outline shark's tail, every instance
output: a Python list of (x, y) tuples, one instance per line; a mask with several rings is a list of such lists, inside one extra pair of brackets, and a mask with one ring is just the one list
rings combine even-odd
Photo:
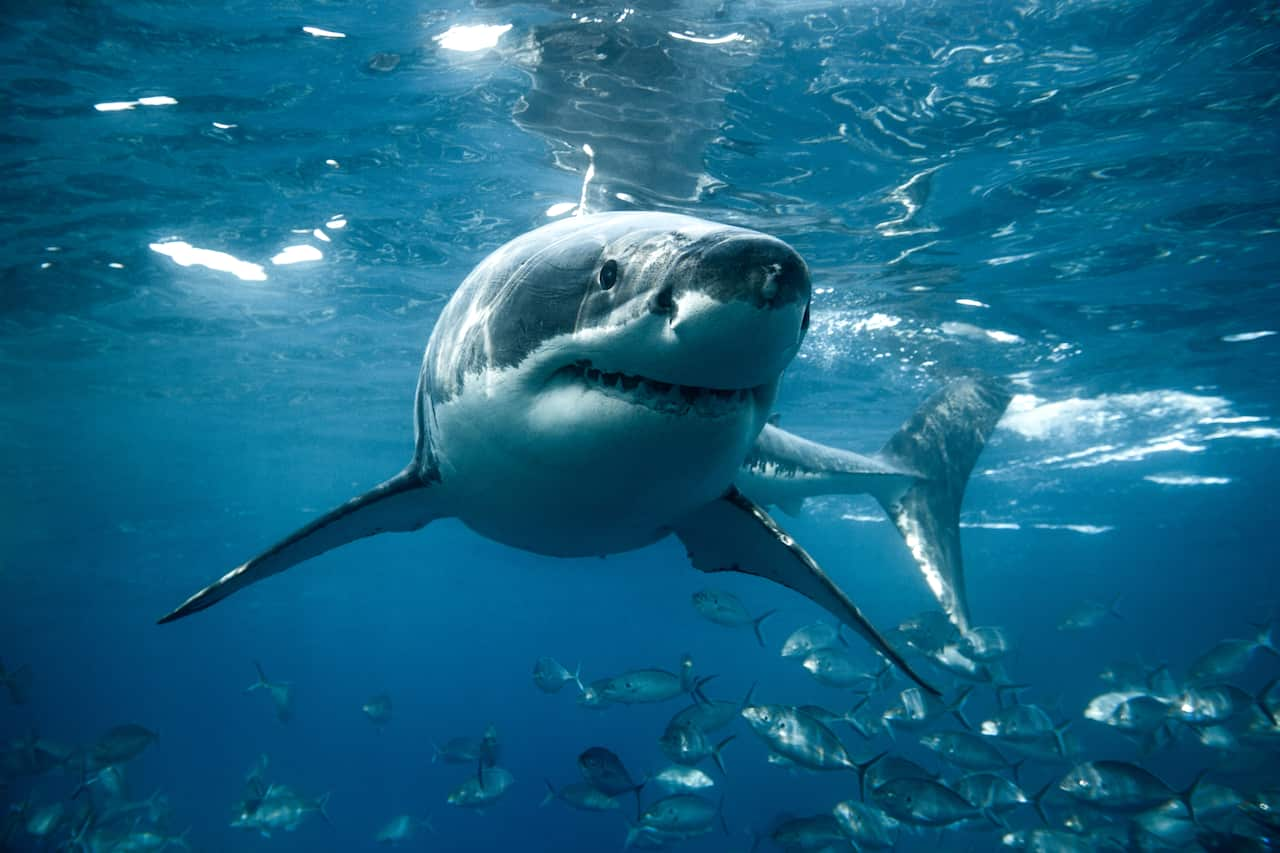
[(912, 470), (920, 477), (897, 496), (878, 496), (881, 504), (905, 540), (928, 585), (946, 613), (961, 631), (969, 631), (969, 618), (959, 537), (959, 512), (968, 477), (987, 440), (1012, 397), (999, 381), (963, 379), (951, 383), (928, 399), (888, 442), (879, 455), (887, 461)]

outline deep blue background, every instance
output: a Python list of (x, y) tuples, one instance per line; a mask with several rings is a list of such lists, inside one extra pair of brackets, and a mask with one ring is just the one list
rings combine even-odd
[[(1271, 3), (1033, 3), (739, 4), (590, 9), (583, 25), (557, 4), (420, 7), (404, 3), (23, 4), (0, 33), (4, 247), (0, 266), (0, 657), (36, 672), (30, 704), (0, 708), (0, 733), (89, 745), (111, 724), (138, 721), (161, 737), (128, 771), (135, 797), (163, 789), (196, 849), (371, 850), (374, 830), (396, 813), (433, 814), (436, 849), (602, 850), (622, 845), (623, 817), (539, 807), (544, 779), (577, 781), (576, 754), (593, 743), (613, 747), (638, 775), (664, 765), (655, 740), (677, 705), (584, 711), (570, 693), (542, 695), (528, 677), (536, 656), (552, 655), (592, 679), (647, 664), (672, 669), (688, 651), (721, 698), (739, 698), (754, 681), (763, 700), (847, 707), (852, 696), (818, 686), (776, 647), (818, 611), (790, 594), (744, 577), (714, 577), (755, 609), (782, 608), (764, 627), (770, 646), (699, 620), (688, 597), (704, 584), (673, 542), (603, 560), (557, 561), (510, 551), (449, 522), (348, 547), (261, 585), (196, 618), (161, 628), (153, 620), (198, 587), (311, 517), (400, 469), (412, 449), (411, 401), (420, 353), (444, 299), (480, 257), (581, 196), (587, 138), (602, 159), (589, 202), (625, 190), (639, 203), (749, 225), (786, 238), (807, 257), (815, 283), (813, 328), (778, 401), (789, 430), (872, 453), (922, 398), (948, 379), (978, 371), (1010, 377), (1020, 395), (980, 462), (965, 504), (967, 522), (1017, 522), (1020, 530), (969, 528), (963, 538), (975, 620), (1005, 626), (1018, 644), (1008, 668), (1032, 699), (1074, 718), (1086, 757), (1134, 757), (1133, 746), (1078, 717), (1106, 663), (1137, 657), (1182, 668), (1202, 650), (1277, 613), (1274, 507), (1278, 335), (1231, 342), (1231, 335), (1278, 330), (1280, 29)], [(898, 538), (868, 501), (816, 501), (787, 525), (881, 626), (930, 606)], [(723, 788), (732, 835), (689, 841), (689, 850), (747, 849), (778, 813), (814, 814), (857, 792), (853, 775), (804, 776), (766, 764), (764, 747), (739, 724)], [(263, 839), (228, 827), (244, 774), (259, 752), (271, 754), (270, 778), (312, 795), (331, 790), (332, 827), (312, 819), (294, 835)], [(467, 769), (431, 763), (432, 744), (495, 723), (517, 787), (483, 816), (444, 803)], [(612, 80), (646, 81), (653, 55), (634, 45), (657, 45), (679, 73), (653, 77), (663, 109), (655, 120), (592, 118), (593, 92)], [(177, 264), (147, 247), (173, 238), (265, 265), (266, 282)], [(431, 40), (455, 23), (513, 23), (496, 50), (463, 57)], [(1069, 605), (1120, 594), (1124, 619), (1078, 635), (1053, 630)], [(245, 694), (255, 661), (296, 687), (297, 719), (281, 726), (263, 694)], [(537, 39), (581, 30), (606, 39), (572, 63), (537, 57)], [(1149, 763), (1177, 786), (1217, 759), (1185, 743)], [(669, 159), (705, 173), (697, 199), (645, 178), (644, 166)], [(15, 781), (2, 796), (44, 802), (67, 795), (75, 774)], [(396, 716), (381, 733), (361, 717), (360, 703), (387, 690)], [(299, 242), (320, 247), (323, 261), (275, 267), (268, 258)], [(570, 117), (538, 123), (524, 105), (539, 90)], [(103, 113), (94, 104), (157, 95), (179, 103)], [(669, 151), (626, 130), (667, 126), (681, 131)], [(994, 837), (943, 835), (941, 849), (989, 849)], [(722, 47), (672, 39), (670, 31), (745, 37)], [(339, 214), (350, 222), (325, 244), (309, 234)], [(1227, 484), (1166, 485), (1146, 477), (1225, 477)], [(1241, 682), (1255, 689), (1278, 671), (1264, 659)], [(391, 74), (367, 69), (379, 51), (402, 56)], [(1029, 788), (1064, 769), (1029, 767)], [(347, 39), (312, 38), (303, 25), (347, 33)], [(1096, 535), (1033, 525), (1095, 525)], [(573, 90), (581, 67), (600, 75)]]

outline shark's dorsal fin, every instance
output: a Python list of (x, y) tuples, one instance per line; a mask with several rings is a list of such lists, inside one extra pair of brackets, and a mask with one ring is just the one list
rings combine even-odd
[(180, 606), (160, 619), (160, 623), (170, 622), (211, 606), (240, 589), (349, 542), (386, 532), (405, 532), (419, 529), (432, 520), (448, 515), (439, 498), (440, 481), (433, 469), (425, 475), (417, 464), (412, 464), (401, 473), (316, 519), (192, 596)]
[(700, 509), (676, 525), (674, 531), (684, 544), (694, 567), (704, 572), (735, 571), (766, 578), (798, 592), (833, 614), (866, 640), (879, 652), (891, 660), (923, 688), (938, 696), (938, 691), (917, 675), (902, 657), (876, 630), (847, 596), (800, 545), (790, 536), (760, 507), (732, 486), (724, 496)]

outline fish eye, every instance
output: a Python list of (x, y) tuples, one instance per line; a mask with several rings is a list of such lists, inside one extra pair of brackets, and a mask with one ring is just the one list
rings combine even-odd
[(618, 272), (618, 265), (615, 260), (609, 259), (603, 264), (598, 275), (598, 280), (602, 290), (608, 290), (613, 287), (617, 280)]

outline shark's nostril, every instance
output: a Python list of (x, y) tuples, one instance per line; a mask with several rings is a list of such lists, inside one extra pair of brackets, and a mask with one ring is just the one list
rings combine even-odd
[(778, 264), (772, 264), (766, 267), (766, 274), (761, 289), (761, 297), (767, 302), (771, 303), (778, 294), (780, 289), (779, 278), (781, 271), (781, 266)]
[(670, 285), (662, 288), (656, 293), (652, 297), (649, 304), (649, 308), (652, 313), (661, 314), (673, 314), (675, 309), (673, 289)]

